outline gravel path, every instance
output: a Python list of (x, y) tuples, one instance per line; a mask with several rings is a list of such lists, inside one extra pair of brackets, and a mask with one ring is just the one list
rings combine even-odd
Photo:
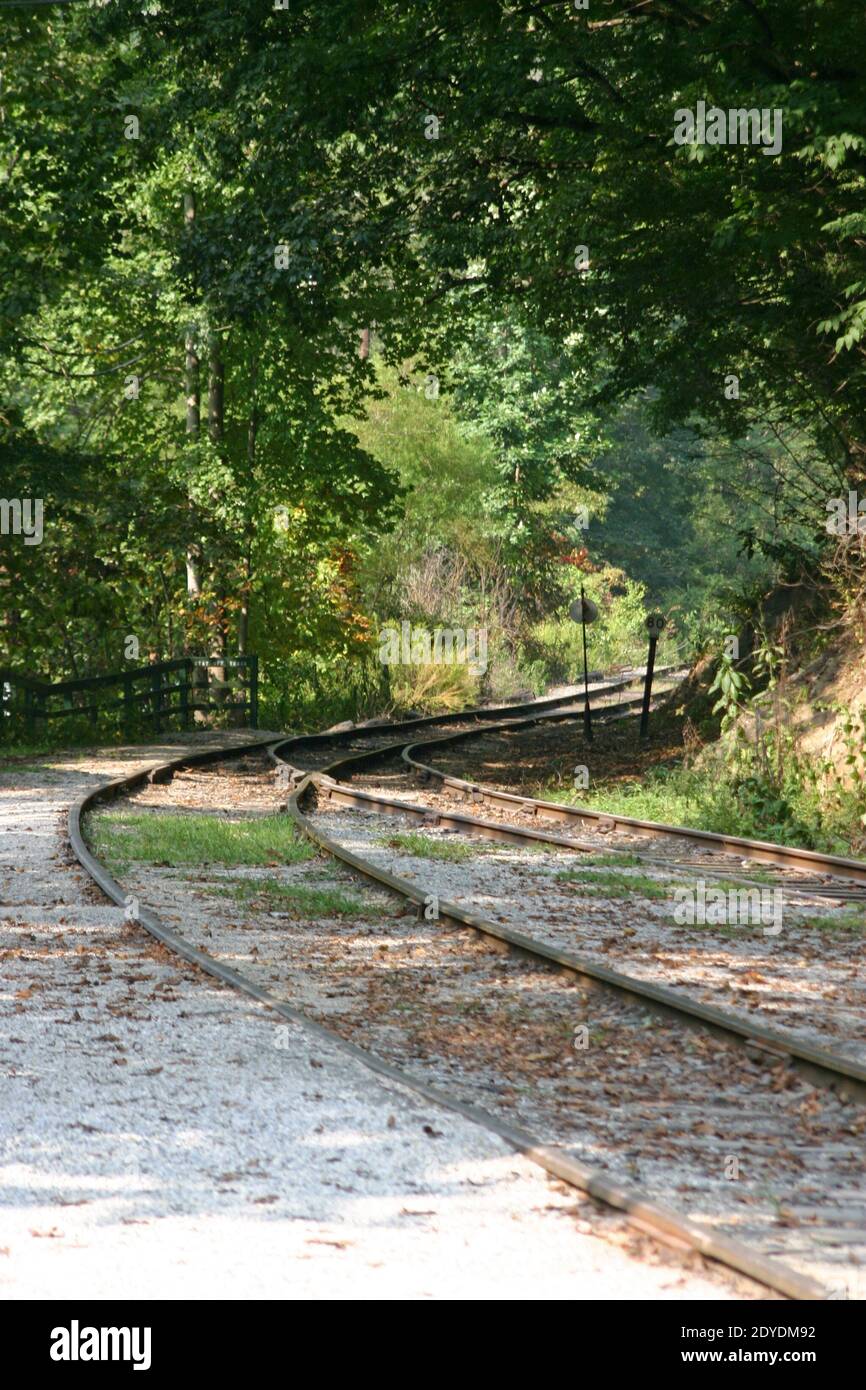
[(621, 1221), (548, 1179), (489, 1133), (378, 1077), (304, 1028), (274, 1023), (273, 1016), (172, 957), (100, 897), (64, 848), (68, 804), (96, 783), (177, 751), (181, 740), (146, 748), (64, 756), (0, 767), (0, 1298), (235, 1298), (722, 1298), (763, 1296), (760, 1290), (694, 1259), (674, 1255), (629, 1232)]

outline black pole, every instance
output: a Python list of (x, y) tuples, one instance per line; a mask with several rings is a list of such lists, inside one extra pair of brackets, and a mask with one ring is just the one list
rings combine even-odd
[(653, 675), (656, 647), (658, 639), (657, 633), (650, 631), (649, 646), (645, 679), (639, 737), (642, 741), (647, 737)]
[(584, 720), (584, 733), (587, 741), (593, 741), (593, 736), (588, 688), (588, 676), (586, 630), (586, 619), (584, 589), (581, 584), (581, 616), (583, 651), (584, 685), (585, 693)]

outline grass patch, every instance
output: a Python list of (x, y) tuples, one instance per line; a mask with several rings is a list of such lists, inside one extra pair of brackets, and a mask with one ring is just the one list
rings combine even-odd
[(575, 884), (583, 895), (621, 898), (637, 895), (652, 899), (663, 899), (670, 896), (671, 888), (646, 875), (632, 875), (609, 870), (594, 872), (585, 876), (583, 869), (562, 871), (554, 876), (556, 881)]
[(262, 898), (269, 906), (295, 908), (301, 916), (337, 916), (372, 917), (380, 915), (380, 910), (375, 906), (336, 889), (313, 888), (303, 885), (291, 884), (271, 878), (248, 880), (234, 885), (213, 889), (217, 893), (234, 898), (246, 904)]
[(603, 781), (579, 797), (572, 790), (559, 787), (539, 789), (535, 794), (548, 800), (635, 819), (702, 829), (707, 831), (831, 852), (850, 852), (850, 846), (824, 814), (825, 809), (807, 786), (799, 784), (792, 773), (784, 794), (772, 793), (754, 777), (738, 776), (719, 760), (700, 767), (678, 765), (650, 768), (641, 779)]
[(391, 848), (399, 849), (414, 856), (454, 863), (466, 862), (487, 848), (476, 843), (471, 845), (458, 841), (442, 841), (414, 832), (409, 832), (380, 838), (377, 842)]
[(580, 862), (581, 867), (612, 867), (627, 868), (640, 867), (644, 861), (640, 856), (634, 853), (624, 851), (620, 853), (606, 853), (581, 855)]
[(17, 764), (33, 759), (43, 760), (49, 757), (54, 753), (62, 751), (66, 745), (62, 744), (51, 746), (42, 743), (35, 743), (23, 741), (13, 741), (6, 743), (0, 742), (0, 766), (4, 763)]
[(127, 866), (131, 862), (143, 862), (163, 866), (197, 863), (251, 864), (298, 863), (313, 859), (317, 852), (314, 846), (300, 835), (293, 822), (284, 816), (276, 815), (234, 822), (218, 817), (191, 815), (109, 812), (90, 819), (88, 830), (94, 854), (111, 862), (113, 867)]
[(802, 925), (817, 929), (830, 931), (837, 930), (862, 933), (866, 930), (866, 914), (860, 909), (847, 909), (835, 915), (803, 915)]
[(0, 758), (0, 777), (15, 777), (21, 774), (37, 772), (41, 773), (54, 770), (50, 765), (42, 761), (35, 761), (22, 758), (18, 760), (6, 762)]
[[(592, 896), (626, 897), (633, 893), (656, 900), (672, 897), (675, 888), (696, 888), (698, 879), (682, 877), (667, 883), (662, 883), (646, 875), (627, 874), (611, 870), (584, 875), (583, 870), (590, 865), (581, 859), (581, 867), (555, 874), (556, 881), (576, 884), (582, 893)], [(742, 881), (722, 878), (705, 878), (704, 882), (706, 890), (737, 891), (748, 891), (750, 885)], [(610, 861), (610, 856), (597, 856), (598, 861)]]
[(573, 790), (554, 787), (543, 789), (537, 793), (543, 799), (607, 813), (668, 824), (695, 825), (708, 829), (703, 823), (705, 809), (700, 782), (684, 769), (653, 769), (640, 781), (602, 782), (585, 794), (577, 796)]

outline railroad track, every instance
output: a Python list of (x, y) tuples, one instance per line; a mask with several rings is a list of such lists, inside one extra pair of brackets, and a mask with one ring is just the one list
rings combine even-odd
[[(568, 1125), (528, 1106), (533, 1127), (554, 1135), (552, 1144), (540, 1141), (507, 1105), (490, 1114), (465, 1076), (455, 1087), (433, 1067), (434, 1080), (412, 1075), (405, 1066), (345, 1043), (376, 1070), (411, 1084), (424, 1094), (487, 1125), (551, 1172), (626, 1212), (642, 1228), (681, 1241), (793, 1298), (839, 1297), (838, 1284), (815, 1277), (809, 1254), (817, 1243), (861, 1259), (862, 1195), (855, 1187), (862, 1177), (862, 1145), (847, 1133), (853, 1108), (830, 1091), (821, 1093), (822, 1135), (805, 1143), (790, 1104), (811, 1103), (817, 1093), (789, 1070), (793, 1061), (813, 1082), (862, 1095), (866, 1072), (858, 1064), (797, 1043), (757, 1024), (747, 1027), (735, 1015), (678, 997), (673, 991), (581, 959), (440, 897), (435, 920), (422, 926), (432, 940), (441, 941), (454, 927), (477, 934), (514, 954), (499, 959), (496, 970), (509, 969), (518, 985), (530, 968), (557, 969), (571, 991), (565, 1006), (574, 1011), (574, 984), (579, 981), (582, 1006), (606, 1035), (635, 1056), (647, 1016), (659, 1020), (635, 1101), (635, 1076), (624, 1075), (611, 1046), (598, 1050), (608, 1083), (590, 1078), (585, 1095), (569, 1098), (582, 1123), (590, 1111), (589, 1142), (577, 1143)], [(336, 780), (369, 773), (372, 765), (398, 765), (397, 777), (441, 781), (435, 770), (417, 763), (419, 722), (285, 740), (269, 751), (296, 783), (286, 807), (306, 833), (348, 865), (424, 909), (431, 895), (421, 883), (392, 873), (370, 856), (353, 853), (327, 822), (327, 815), (354, 816), (359, 803), (379, 816), (422, 819), (432, 835), (450, 829), (516, 843), (550, 843), (552, 833), (445, 811), (411, 803)], [(790, 1192), (803, 1165), (812, 1163), (813, 1188), (823, 1200), (800, 1196), (801, 1207), (785, 1217), (809, 1235), (807, 1256), (793, 1252), (793, 1266), (776, 1258), (793, 1244), (760, 1221), (757, 1232), (745, 1222), (748, 1239), (740, 1239), (719, 1198), (718, 1172), (706, 1183), (706, 1202), (678, 1204), (697, 1208), (698, 1218), (643, 1193), (629, 1168), (614, 1164), (606, 1172), (590, 1160), (594, 1147), (639, 1155), (648, 1129), (663, 1116), (670, 1133), (730, 1124), (732, 1115), (719, 1116), (716, 1099), (732, 1076), (737, 1115), (753, 1113), (762, 1135), (756, 1140), (730, 1126), (728, 1149), (762, 1150), (762, 1167), (786, 1154), (778, 1184)], [(423, 722), (425, 750), (431, 739), (469, 738), (490, 727), (515, 731), (545, 719), (573, 719), (578, 711), (551, 700), (543, 711), (497, 711)], [(141, 911), (141, 924), (186, 958), (293, 1019), (303, 1016), (284, 1000), (169, 929), (149, 910)], [(73, 810), (69, 829), (76, 854), (111, 898), (124, 902), (123, 889), (95, 862), (80, 837), (80, 817), (93, 794)], [(214, 760), (212, 752), (151, 770), (154, 780), (168, 780), (181, 765)], [(488, 790), (459, 779), (448, 791), (477, 803)], [(607, 717), (624, 716), (634, 704), (612, 690)], [(827, 1211), (826, 1189), (842, 1174), (844, 1195)], [(106, 796), (130, 789), (125, 781), (95, 793)], [(620, 1111), (614, 1126), (598, 1111)], [(605, 1089), (619, 1095), (620, 1105), (604, 1099)], [(694, 1155), (682, 1172), (695, 1177)]]
[[(411, 859), (412, 880), (387, 867), (387, 856), (370, 849), (371, 831), (358, 853), (358, 833), (334, 834), (332, 808), (386, 817), (395, 827), (407, 819), (434, 833), (450, 832), (512, 844), (554, 845), (573, 854), (597, 853), (622, 821), (629, 836), (689, 843), (702, 849), (701, 859), (687, 862), (670, 854), (646, 856), (667, 870), (701, 872), (711, 879), (721, 866), (732, 873), (731, 856), (736, 854), (742, 879), (743, 860), (754, 866), (774, 865), (776, 883), (784, 871), (798, 874), (798, 884), (784, 883), (785, 892), (801, 898), (824, 895), (846, 902), (863, 899), (864, 866), (854, 861), (729, 837), (715, 836), (623, 818), (614, 818), (511, 794), (443, 773), (428, 760), (431, 751), (506, 729), (502, 724), (497, 730), (460, 729), (400, 747), (397, 741), (375, 749), (351, 749), (329, 759), (330, 749), (320, 748), (315, 773), (304, 772), (305, 752), (290, 742), (274, 749), (276, 757), (289, 760), (299, 783), (287, 807), (307, 833), (344, 862), (423, 907), (433, 899), (442, 925), (476, 931), (518, 952), (614, 992), (624, 1005), (641, 1007), (731, 1043), (754, 1056), (755, 1050), (795, 1068), (817, 1086), (833, 1088), (860, 1101), (866, 1098), (866, 1063), (763, 1022), (704, 1002), (660, 984), (628, 974), (471, 909), (441, 892), (441, 882)], [(751, 1096), (738, 1099), (760, 1111), (766, 1104), (762, 1078)], [(520, 731), (537, 722), (543, 715), (508, 722), (507, 733), (516, 741)], [(551, 819), (573, 831), (565, 836), (537, 826), (549, 810)], [(684, 1106), (694, 1114), (701, 1104), (701, 1095), (685, 1089)], [(818, 1206), (792, 1217), (793, 1222), (809, 1221), (816, 1229)], [(831, 1223), (810, 1236), (826, 1242), (838, 1235)], [(619, 1142), (640, 1147), (640, 1129), (628, 1136), (618, 1135)], [(846, 1159), (857, 1167), (859, 1143), (849, 1144)], [(529, 813), (532, 826), (515, 824), (516, 815)], [(319, 809), (309, 814), (304, 804), (314, 795)], [(575, 838), (588, 824), (597, 834)], [(812, 871), (812, 879), (801, 879), (804, 864)], [(778, 1131), (784, 1131), (784, 1115), (777, 1115)], [(816, 868), (827, 870), (819, 882), (814, 877)], [(806, 1160), (791, 1134), (800, 1163)], [(488, 809), (499, 813), (499, 819), (490, 819)], [(464, 804), (454, 810), (454, 796)], [(418, 799), (418, 779), (424, 800)]]
[[(669, 889), (716, 884), (777, 894), (794, 911), (822, 906), (866, 908), (865, 865), (856, 860), (601, 813), (517, 795), (445, 773), (417, 756), (421, 750), (449, 748), (467, 738), (478, 738), (478, 731), (459, 731), (398, 749), (404, 773), (387, 770), (385, 759), (398, 753), (396, 744), (378, 754), (352, 754), (326, 764), (315, 781), (318, 796), (328, 804), (413, 820), (427, 828), (519, 845), (550, 846), (590, 862), (601, 853), (607, 863), (624, 860), (628, 868), (649, 868)], [(804, 994), (796, 999), (783, 1028), (757, 1025), (752, 1019), (731, 1020), (729, 1007), (722, 1011), (732, 1030), (785, 1053), (805, 1068), (820, 1068), (833, 1085), (845, 1077), (849, 1091), (862, 1099), (866, 1082), (865, 994), (853, 999), (847, 1016), (835, 1021), (826, 1010), (824, 1022), (836, 1036), (824, 1047), (807, 1035), (822, 1031), (806, 1013), (812, 1001)], [(573, 952), (573, 933), (558, 932), (558, 939), (543, 945), (552, 961), (579, 966), (587, 973), (614, 983), (612, 972)], [(718, 1008), (705, 1007), (710, 988), (701, 986), (704, 1002), (682, 997), (683, 983), (678, 981), (679, 1004), (709, 1025), (721, 1024)], [(511, 739), (539, 720), (525, 718), (506, 727)], [(678, 847), (683, 842), (696, 846), (698, 856), (684, 860)], [(674, 1003), (669, 990), (657, 994), (659, 1004)], [(644, 980), (643, 992), (651, 993), (652, 983)], [(651, 853), (641, 849), (649, 836)], [(585, 875), (591, 887), (594, 875)]]
[[(784, 891), (800, 890), (837, 898), (848, 898), (866, 903), (866, 863), (854, 859), (744, 838), (654, 822), (515, 794), (452, 776), (414, 756), (427, 749), (447, 748), (473, 735), (472, 731), (462, 731), (407, 745), (401, 751), (401, 759), (415, 772), (420, 782), (436, 782), (443, 788), (489, 806), (563, 823), (568, 829), (605, 837), (605, 848), (630, 853), (646, 839), (696, 847), (702, 851), (701, 859), (678, 860), (675, 849), (670, 855), (644, 854), (639, 857), (674, 867), (706, 869), (721, 866), (729, 873), (744, 868), (769, 866), (797, 874), (797, 882), (785, 881), (779, 875), (778, 886)], [(626, 843), (614, 847), (610, 842), (615, 838)], [(599, 848), (597, 839), (590, 847)]]

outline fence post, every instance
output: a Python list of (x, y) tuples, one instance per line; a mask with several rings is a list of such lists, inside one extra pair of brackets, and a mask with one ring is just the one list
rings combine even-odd
[(158, 735), (161, 731), (162, 671), (158, 669), (151, 674), (151, 681), (154, 730)]
[(187, 731), (190, 726), (190, 716), (189, 699), (192, 676), (192, 663), (190, 659), (186, 658), (182, 669), (180, 697), (180, 711), (182, 728)]
[(125, 738), (131, 738), (133, 734), (133, 679), (131, 675), (125, 675), (123, 679), (123, 729)]
[(258, 728), (258, 655), (250, 655), (249, 660), (249, 728)]
[(25, 724), (28, 738), (32, 743), (34, 740), (34, 727), (35, 721), (33, 692), (29, 686), (24, 686), (24, 702)]

